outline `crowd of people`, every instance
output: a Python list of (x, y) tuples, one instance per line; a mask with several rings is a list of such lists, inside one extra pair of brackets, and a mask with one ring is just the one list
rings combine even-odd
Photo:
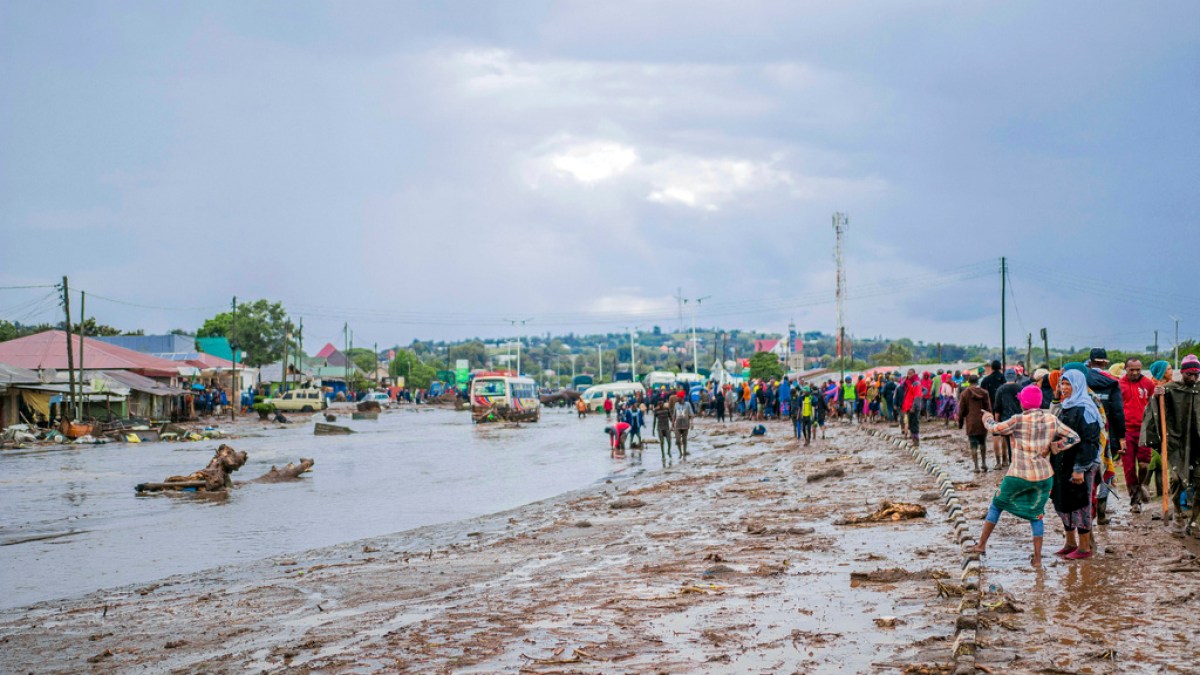
[(1112, 365), (1104, 348), (1092, 349), (1087, 362), (1070, 362), (1055, 370), (1044, 364), (1029, 373), (1022, 361), (1006, 369), (999, 360), (976, 369), (917, 373), (915, 368), (826, 380), (819, 384), (780, 379), (657, 391), (604, 401), (605, 415), (618, 421), (608, 428), (615, 453), (627, 440), (639, 443), (648, 419), (665, 455), (670, 453), (672, 440), (683, 455), (693, 416), (710, 416), (721, 422), (728, 419), (788, 421), (795, 437), (807, 445), (824, 432), (827, 419), (895, 424), (919, 447), (922, 424), (955, 425), (963, 431), (974, 471), (1006, 470), (988, 513), (976, 551), (982, 555), (1002, 512), (1030, 521), (1033, 540), (1032, 562), (1039, 565), (1047, 501), (1062, 524), (1064, 540), (1056, 555), (1075, 561), (1093, 556), (1093, 526), (1107, 524), (1109, 499), (1119, 490), (1114, 481), (1120, 472), (1132, 514), (1159, 499), (1167, 508), (1152, 510), (1152, 518), (1168, 518), (1178, 535), (1200, 537), (1200, 500), (1195, 499), (1200, 473), (1200, 359), (1190, 354), (1181, 362), (1178, 376), (1164, 359), (1146, 366), (1135, 357)]

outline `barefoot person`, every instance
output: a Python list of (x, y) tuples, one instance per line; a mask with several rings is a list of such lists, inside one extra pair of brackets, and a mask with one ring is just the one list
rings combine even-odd
[(1033, 546), (1031, 565), (1040, 566), (1044, 531), (1043, 512), (1054, 482), (1054, 473), (1048, 458), (1051, 452), (1057, 453), (1080, 442), (1079, 436), (1050, 413), (1041, 409), (1041, 389), (1036, 386), (1026, 386), (1017, 396), (1022, 412), (998, 423), (990, 412), (983, 412), (983, 423), (986, 429), (996, 435), (1009, 437), (1013, 455), (1008, 472), (993, 499), (975, 552), (985, 554), (988, 540), (1003, 510), (1031, 523)]

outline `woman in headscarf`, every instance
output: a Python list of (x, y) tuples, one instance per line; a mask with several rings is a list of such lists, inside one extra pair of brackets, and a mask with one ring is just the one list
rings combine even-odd
[(1074, 560), (1090, 558), (1093, 551), (1091, 534), (1092, 524), (1092, 512), (1091, 495), (1101, 463), (1100, 459), (1102, 419), (1098, 407), (1089, 394), (1084, 373), (1074, 368), (1064, 370), (1059, 386), (1061, 409), (1058, 414), (1061, 421), (1081, 438), (1079, 443), (1053, 455), (1051, 460), (1054, 476), (1051, 499), (1066, 531), (1066, 545), (1055, 554)]
[(1041, 565), (1041, 553), (1044, 530), (1043, 516), (1045, 504), (1052, 491), (1054, 470), (1048, 458), (1051, 453), (1058, 453), (1080, 442), (1080, 436), (1052, 414), (1041, 409), (1041, 388), (1032, 384), (1019, 391), (1018, 399), (1022, 412), (999, 424), (990, 412), (983, 412), (983, 425), (994, 434), (1011, 437), (1013, 449), (1013, 462), (993, 499), (975, 552), (985, 555), (987, 542), (1003, 510), (1031, 523), (1033, 546), (1031, 562), (1035, 567)]

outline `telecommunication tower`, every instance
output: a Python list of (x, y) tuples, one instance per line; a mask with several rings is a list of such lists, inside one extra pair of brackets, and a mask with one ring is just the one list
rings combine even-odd
[(845, 365), (843, 356), (845, 343), (844, 307), (846, 292), (846, 282), (843, 251), (843, 242), (845, 229), (848, 225), (848, 215), (836, 211), (833, 215), (833, 227), (835, 231), (835, 259), (837, 267), (836, 300), (836, 317), (837, 323), (836, 348), (841, 374), (839, 382), (844, 381)]

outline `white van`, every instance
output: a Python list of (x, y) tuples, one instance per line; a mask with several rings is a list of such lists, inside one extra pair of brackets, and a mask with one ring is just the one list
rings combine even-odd
[(611, 395), (614, 398), (632, 395), (645, 394), (645, 388), (641, 383), (624, 381), (606, 384), (595, 385), (585, 390), (581, 397), (590, 410), (601, 410), (605, 399)]
[(644, 386), (651, 390), (662, 388), (671, 388), (675, 386), (677, 381), (676, 373), (668, 371), (653, 371), (645, 376), (643, 379)]

